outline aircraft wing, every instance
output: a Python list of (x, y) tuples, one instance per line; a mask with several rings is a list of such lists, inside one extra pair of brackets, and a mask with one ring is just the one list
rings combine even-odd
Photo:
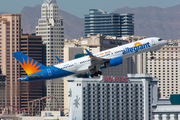
[(95, 56), (91, 58), (91, 66), (101, 65), (110, 60), (111, 59), (106, 59), (98, 57), (95, 57)]
[(91, 67), (90, 65), (89, 70), (94, 69), (95, 66), (97, 70), (98, 68), (98, 71), (100, 67), (102, 67), (100, 66), (111, 59), (106, 59), (94, 56), (93, 54), (92, 56), (92, 52), (91, 54), (86, 48), (86, 51), (91, 59)]

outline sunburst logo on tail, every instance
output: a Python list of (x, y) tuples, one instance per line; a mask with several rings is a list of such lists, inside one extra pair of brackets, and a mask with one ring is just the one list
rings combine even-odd
[(41, 65), (37, 66), (36, 67), (37, 62), (33, 64), (33, 59), (32, 59), (30, 64), (29, 59), (28, 57), (27, 60), (27, 64), (25, 61), (23, 57), (23, 65), (19, 60), (19, 62), (21, 66), (25, 71), (27, 74), (28, 75), (33, 74), (33, 73), (41, 71), (43, 69), (37, 70)]

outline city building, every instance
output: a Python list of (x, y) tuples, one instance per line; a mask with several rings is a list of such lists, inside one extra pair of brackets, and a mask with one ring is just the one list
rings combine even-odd
[(169, 40), (167, 45), (166, 45), (159, 50), (153, 53), (155, 58), (153, 59), (149, 58), (151, 57), (150, 52), (142, 55), (144, 56), (140, 58), (143, 62), (139, 63), (141, 64), (141, 68), (144, 68), (144, 72), (142, 73), (150, 73), (153, 77), (157, 77), (159, 80), (158, 84), (159, 90), (159, 97), (162, 98), (170, 97), (170, 94), (180, 94), (180, 90), (179, 86), (180, 82), (180, 72), (179, 74), (180, 68), (180, 40), (175, 40), (173, 41)]
[(90, 9), (89, 12), (89, 14), (84, 15), (84, 19), (85, 33), (85, 37), (87, 37), (87, 33), (88, 34), (92, 35), (103, 34), (105, 38), (107, 35), (119, 37), (126, 36), (134, 35), (134, 14), (123, 14), (111, 13), (109, 14), (99, 9)]
[(12, 115), (4, 114), (0, 115), (0, 118), (3, 120), (33, 120), (31, 119), (36, 120), (68, 120), (68, 117), (66, 116), (62, 116), (60, 111), (41, 111), (41, 115), (37, 116), (29, 116), (28, 114), (24, 113), (16, 115)]
[[(31, 112), (28, 107), (29, 105), (29, 101), (36, 100), (34, 99), (42, 98), (44, 96), (43, 92), (44, 92), (43, 90), (45, 87), (44, 81), (34, 81), (30, 82), (26, 81), (21, 81), (21, 86), (20, 84), (21, 90), (20, 88), (21, 98), (21, 108), (25, 108), (24, 111), (25, 112), (31, 115), (40, 115), (40, 113), (34, 113), (36, 112), (35, 110), (32, 112)], [(41, 36), (37, 36), (29, 34), (23, 34), (21, 35), (20, 44), (20, 51), (24, 54), (41, 63), (43, 63), (44, 58), (43, 57), (43, 49), (42, 40)], [(24, 71), (22, 67), (21, 66), (21, 70), (20, 77), (24, 77), (27, 76), (26, 72)], [(39, 112), (42, 110), (42, 104), (39, 105), (41, 106), (40, 110), (36, 110)]]
[[(59, 8), (57, 3), (56, 0), (44, 0), (44, 3), (42, 4), (41, 11), (41, 17), (38, 22), (38, 26), (36, 26), (36, 35), (38, 36), (42, 36), (43, 45), (44, 43), (46, 46), (46, 59), (46, 66), (51, 66), (57, 64), (58, 64), (58, 60), (54, 57), (56, 56), (60, 58), (63, 62), (64, 56), (64, 50), (63, 52), (64, 46), (64, 31), (63, 20), (59, 18)], [(63, 79), (61, 78), (59, 79), (47, 80), (46, 83), (46, 95), (48, 96), (52, 95), (57, 98), (58, 101), (60, 105), (60, 108), (64, 108), (64, 88)], [(49, 103), (47, 100), (47, 108), (51, 100), (50, 98)], [(57, 106), (56, 102), (54, 102), (56, 107), (58, 107)], [(52, 110), (52, 108), (49, 108), (49, 110)]]
[(56, 56), (57, 56), (62, 60), (63, 60), (63, 56), (64, 40), (64, 31), (63, 20), (59, 18), (59, 8), (57, 2), (56, 4), (56, 0), (44, 0), (44, 3), (42, 4), (41, 11), (41, 17), (38, 22), (38, 26), (36, 26), (36, 35), (38, 36), (42, 36), (43, 45), (44, 44), (46, 44), (46, 64), (47, 66), (51, 66), (58, 63), (58, 62), (55, 57)]
[(157, 104), (153, 106), (153, 113), (152, 111), (153, 116), (153, 120), (179, 120), (180, 118), (180, 108), (179, 110), (180, 104), (180, 95), (175, 94), (171, 94), (170, 98), (160, 98), (157, 103)]
[(126, 76), (101, 76), (98, 78), (79, 78), (75, 76), (71, 76), (67, 78), (68, 83), (69, 99), (69, 119), (77, 119), (88, 120), (98, 119), (113, 120), (111, 119), (118, 120), (128, 120), (132, 119), (143, 120), (152, 120), (152, 105), (157, 104), (158, 100), (157, 95), (157, 84), (158, 80), (157, 78), (153, 78), (148, 74), (129, 74)]
[[(66, 53), (64, 56), (64, 62), (68, 62), (67, 61), (75, 59), (75, 56), (79, 54), (79, 55), (83, 55), (84, 53), (84, 49), (81, 47), (75, 47), (73, 46), (74, 44), (67, 44), (67, 47), (65, 43), (64, 52), (65, 53)], [(69, 111), (68, 108), (68, 86), (67, 77), (65, 77), (63, 78), (64, 84), (64, 111), (63, 111), (65, 115), (67, 115)], [(73, 45), (71, 46), (69, 45)]]
[(0, 70), (0, 97), (1, 95), (0, 100), (0, 114), (2, 114), (2, 110), (6, 107), (4, 106), (5, 104), (5, 86), (6, 76), (2, 74), (1, 68)]
[(179, 120), (180, 118), (180, 110), (179, 109), (180, 105), (169, 105), (163, 104), (165, 105), (157, 105), (157, 107), (153, 112), (153, 117), (154, 119), (152, 120)]
[(1, 14), (0, 17), (0, 65), (2, 70), (2, 74), (7, 76), (6, 77), (5, 90), (6, 91), (5, 96), (5, 104), (7, 105), (11, 105), (9, 107), (12, 112), (15, 111), (17, 111), (20, 107), (20, 79), (18, 79), (20, 76), (20, 66), (13, 56), (12, 53), (18, 51), (20, 51), (20, 46), (21, 28), (21, 15), (19, 14)]

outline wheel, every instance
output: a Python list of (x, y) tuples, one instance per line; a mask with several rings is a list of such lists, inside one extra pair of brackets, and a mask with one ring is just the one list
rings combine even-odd
[(95, 77), (93, 76), (95, 75), (91, 75), (91, 78)]
[(97, 74), (102, 75), (102, 72), (100, 71), (97, 72), (99, 73)]
[(98, 76), (98, 73), (95, 73), (95, 76)]

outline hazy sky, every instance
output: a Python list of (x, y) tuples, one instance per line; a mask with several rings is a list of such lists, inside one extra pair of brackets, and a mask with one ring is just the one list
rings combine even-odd
[[(63, 10), (78, 17), (83, 18), (84, 18), (84, 14), (88, 14), (89, 9), (94, 8), (102, 9), (102, 10), (107, 12), (109, 13), (118, 8), (121, 8), (126, 6), (132, 8), (139, 7), (154, 6), (163, 8), (170, 7), (180, 4), (180, 0), (56, 0), (59, 6), (59, 9)], [(28, 6), (33, 7), (38, 4), (43, 5), (41, 4), (45, 1), (43, 0), (0, 0), (0, 12), (5, 11), (3, 12), (16, 13), (20, 13), (24, 6)]]

